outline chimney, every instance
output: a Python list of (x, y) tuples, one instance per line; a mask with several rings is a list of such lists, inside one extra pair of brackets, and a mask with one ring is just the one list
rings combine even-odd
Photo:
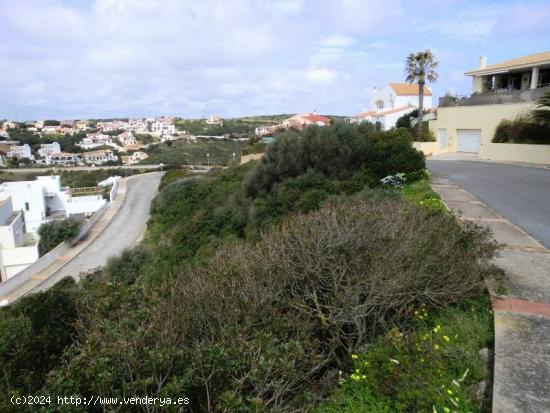
[(481, 56), (479, 59), (480, 65), (480, 69), (485, 69), (487, 66), (487, 57), (485, 56)]
[(376, 94), (378, 90), (377, 91), (377, 87), (376, 84), (373, 88), (373, 94)]

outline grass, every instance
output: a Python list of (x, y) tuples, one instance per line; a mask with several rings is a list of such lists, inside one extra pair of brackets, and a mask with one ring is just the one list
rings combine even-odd
[(236, 154), (235, 159), (239, 162), (241, 154), (241, 142), (233, 140), (211, 140), (205, 139), (194, 142), (189, 142), (186, 140), (181, 140), (173, 141), (170, 146), (165, 143), (152, 146), (144, 150), (150, 157), (140, 163), (145, 164), (157, 164), (162, 162), (167, 165), (202, 164), (207, 164), (207, 158), (206, 154), (209, 153), (210, 165), (225, 165), (233, 159), (233, 153)]
[(408, 411), (432, 413), (437, 412), (482, 412), (485, 408), (482, 397), (476, 394), (476, 386), (487, 377), (485, 362), (478, 352), (484, 348), (493, 346), (493, 315), (488, 297), (482, 297), (477, 300), (464, 301), (458, 305), (442, 308), (430, 314), (422, 308), (417, 309), (410, 326), (402, 329), (394, 328), (381, 337), (365, 352), (352, 356), (350, 371), (343, 376), (341, 384), (328, 401), (317, 408), (316, 413), (347, 413)]

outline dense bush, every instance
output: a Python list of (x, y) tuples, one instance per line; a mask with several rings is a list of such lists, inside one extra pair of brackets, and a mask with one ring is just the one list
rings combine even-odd
[(40, 254), (44, 254), (48, 252), (64, 241), (70, 241), (78, 235), (80, 226), (78, 222), (72, 219), (65, 219), (63, 220), (57, 220), (43, 224), (39, 227), (38, 232), (40, 238), (39, 245)]
[(362, 349), (379, 334), (395, 326), (403, 328), (414, 322), (414, 310), (422, 306), (429, 310), (480, 295), (484, 288), (483, 280), (492, 270), (487, 262), (496, 247), (488, 241), (488, 233), (472, 226), (460, 227), (452, 217), (444, 214), (432, 215), (396, 197), (372, 194), (368, 199), (330, 204), (313, 213), (293, 217), (266, 233), (256, 245), (239, 242), (224, 244), (208, 262), (185, 266), (176, 278), (158, 289), (162, 299), (155, 293), (148, 293), (137, 284), (130, 286), (114, 281), (114, 285), (104, 285), (86, 299), (78, 341), (68, 363), (52, 377), (48, 390), (57, 393), (91, 395), (116, 395), (143, 394), (154, 396), (182, 393), (191, 397), (193, 411), (296, 411), (316, 394), (322, 393), (335, 384), (335, 371), (349, 367), (350, 355)]
[(550, 144), (550, 126), (542, 123), (535, 122), (531, 119), (525, 117), (510, 121), (512, 120), (503, 119), (496, 128), (494, 136), (492, 140), (493, 143), (511, 143), (534, 144)]
[(9, 404), (10, 395), (28, 395), (40, 391), (46, 379), (46, 375), (54, 368), (61, 364), (63, 351), (71, 345), (74, 333), (74, 324), (77, 318), (74, 282), (68, 278), (46, 292), (33, 294), (5, 308), (0, 309), (0, 369), (2, 380), (0, 380), (0, 411), (13, 411), (13, 405)]
[(109, 279), (129, 284), (135, 282), (139, 275), (139, 271), (143, 266), (152, 261), (152, 253), (147, 247), (140, 245), (130, 249), (126, 249), (118, 256), (110, 258), (103, 272), (104, 275)]
[(299, 176), (312, 169), (328, 178), (346, 179), (356, 174), (361, 174), (368, 177), (367, 182), (374, 183), (384, 176), (395, 173), (416, 171), (424, 168), (424, 157), (410, 145), (410, 136), (405, 132), (397, 130), (386, 132), (378, 132), (370, 125), (363, 125), (356, 127), (338, 123), (332, 126), (322, 128), (310, 127), (301, 132), (290, 131), (280, 134), (275, 142), (269, 145), (265, 155), (260, 161), (257, 167), (249, 177), (246, 186), (247, 195), (254, 196), (271, 191), (276, 184), (286, 179)]

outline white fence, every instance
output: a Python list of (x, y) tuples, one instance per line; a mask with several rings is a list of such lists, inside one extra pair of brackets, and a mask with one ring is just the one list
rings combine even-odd
[(118, 189), (119, 182), (117, 179), (112, 186), (111, 190), (110, 191), (109, 198), (110, 202), (113, 202), (116, 197)]

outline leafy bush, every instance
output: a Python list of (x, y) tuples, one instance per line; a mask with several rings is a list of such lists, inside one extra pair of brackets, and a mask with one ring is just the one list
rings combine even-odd
[(39, 391), (45, 382), (47, 374), (53, 369), (61, 364), (63, 351), (72, 344), (74, 332), (74, 324), (77, 318), (76, 297), (73, 279), (66, 279), (47, 291), (30, 295), (0, 310), (0, 370), (2, 379), (0, 385), (0, 409), (4, 411), (12, 411), (14, 406), (9, 404), (10, 395), (28, 395)]
[(540, 124), (550, 128), (550, 92), (545, 94), (539, 99), (537, 107), (532, 113), (532, 119), (536, 122)]
[(104, 270), (104, 274), (107, 278), (121, 282), (131, 284), (138, 278), (140, 269), (144, 267), (148, 263), (152, 261), (152, 252), (146, 247), (142, 245), (129, 249), (124, 250), (119, 256), (110, 258)]
[(300, 132), (291, 131), (282, 133), (274, 143), (268, 146), (266, 153), (248, 179), (246, 186), (247, 194), (253, 197), (260, 194), (269, 192), (276, 184), (286, 179), (299, 176), (312, 169), (328, 178), (345, 179), (359, 173), (371, 176), (371, 180), (375, 182), (385, 176), (399, 172), (413, 172), (424, 168), (424, 160), (422, 154), (412, 148), (409, 134), (399, 130), (384, 132), (378, 132), (369, 125), (353, 126), (338, 123), (332, 126), (323, 128), (309, 127)]
[(38, 232), (40, 237), (39, 246), (40, 253), (44, 254), (48, 252), (64, 241), (70, 241), (78, 235), (80, 226), (79, 223), (72, 219), (66, 219), (62, 220), (57, 220), (43, 224), (39, 227)]
[(550, 125), (535, 122), (529, 118), (524, 117), (511, 121), (512, 120), (503, 119), (496, 128), (494, 136), (492, 140), (493, 143), (510, 143), (533, 144), (550, 144)]
[(315, 394), (333, 385), (335, 381), (327, 379), (324, 386), (317, 387), (322, 377), (333, 377), (336, 369), (348, 369), (350, 355), (364, 348), (380, 333), (393, 326), (401, 328), (414, 323), (414, 311), (421, 307), (430, 310), (480, 295), (484, 288), (483, 280), (492, 270), (487, 261), (494, 253), (495, 245), (488, 241), (488, 233), (473, 226), (461, 226), (450, 216), (429, 214), (405, 201), (381, 194), (364, 200), (330, 203), (316, 212), (289, 218), (282, 225), (267, 231), (256, 245), (239, 242), (226, 243), (207, 261), (183, 267), (167, 289), (164, 284), (157, 293), (148, 294), (138, 283), (128, 286), (113, 277), (113, 286), (106, 285), (86, 299), (78, 348), (69, 361), (52, 379), (49, 390), (69, 394), (137, 394), (160, 395), (175, 389), (189, 395), (196, 411), (212, 409), (231, 411), (269, 410), (288, 411), (299, 409)]

